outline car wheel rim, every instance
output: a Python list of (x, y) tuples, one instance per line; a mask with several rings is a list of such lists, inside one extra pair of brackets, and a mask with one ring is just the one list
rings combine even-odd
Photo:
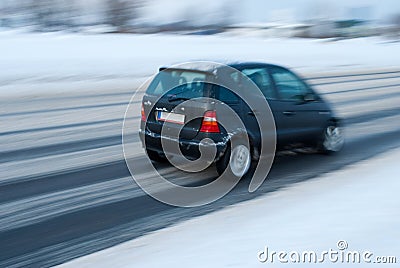
[(251, 158), (249, 149), (244, 145), (237, 145), (232, 151), (230, 159), (230, 167), (232, 172), (235, 176), (240, 177), (247, 173), (249, 169), (251, 161)]
[(338, 151), (342, 148), (344, 143), (344, 139), (340, 128), (335, 126), (330, 126), (326, 128), (325, 135), (324, 143), (323, 144), (325, 149), (329, 151), (337, 152)]

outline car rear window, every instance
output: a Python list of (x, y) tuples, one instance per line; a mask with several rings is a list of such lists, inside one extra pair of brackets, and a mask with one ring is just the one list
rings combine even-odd
[(160, 72), (159, 72), (150, 84), (146, 92), (147, 94), (159, 96), (167, 94), (170, 95), (178, 95), (183, 98), (190, 98), (205, 97), (205, 85), (206, 75), (207, 74), (193, 71), (179, 70), (165, 70)]

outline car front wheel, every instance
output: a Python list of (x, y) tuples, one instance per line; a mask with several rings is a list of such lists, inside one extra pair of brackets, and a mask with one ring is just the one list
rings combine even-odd
[(328, 154), (338, 152), (343, 148), (344, 144), (344, 138), (342, 128), (336, 125), (330, 124), (325, 129), (323, 134), (321, 143), (319, 147), (321, 148), (319, 148), (322, 153), (326, 153)]

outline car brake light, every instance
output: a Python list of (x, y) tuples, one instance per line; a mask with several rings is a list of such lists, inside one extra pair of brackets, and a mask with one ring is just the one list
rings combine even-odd
[(200, 132), (213, 133), (219, 133), (220, 131), (216, 115), (216, 111), (206, 111), (204, 114), (202, 123), (201, 127)]
[(142, 102), (141, 111), (141, 121), (146, 122), (146, 117), (143, 104)]

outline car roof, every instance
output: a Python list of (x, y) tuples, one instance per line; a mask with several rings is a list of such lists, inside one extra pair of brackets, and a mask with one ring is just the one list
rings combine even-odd
[(263, 62), (238, 62), (234, 63), (228, 64), (229, 66), (237, 69), (241, 69), (258, 67), (283, 67), (281, 66), (269, 63)]
[(200, 61), (196, 61), (192, 63), (184, 63), (184, 67), (173, 67), (177, 65), (173, 65), (172, 67), (167, 67), (167, 66), (159, 68), (159, 72), (167, 69), (174, 70), (189, 70), (208, 73), (211, 74), (215, 74), (217, 70), (221, 68), (222, 65), (226, 65), (239, 70), (249, 68), (264, 67), (269, 66), (282, 67), (277, 65), (263, 62), (216, 62)]

